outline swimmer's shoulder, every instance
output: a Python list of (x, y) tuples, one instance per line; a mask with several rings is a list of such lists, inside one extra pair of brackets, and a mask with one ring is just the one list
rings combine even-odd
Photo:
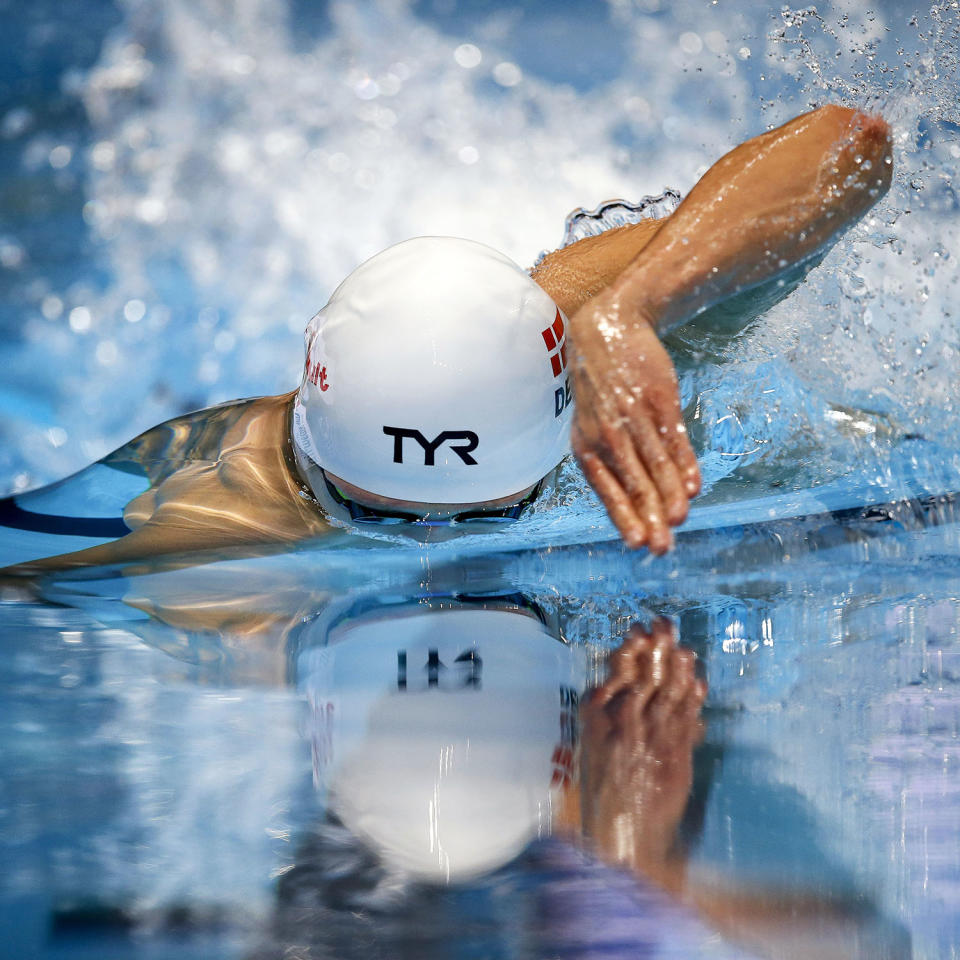
[[(230, 401), (180, 415), (145, 431), (104, 458), (102, 464), (124, 471), (145, 472), (153, 484), (159, 483), (184, 466), (191, 463), (217, 463), (237, 435), (248, 434), (249, 425), (268, 419), (282, 428), (290, 394)], [(268, 431), (258, 430), (255, 435), (265, 438)], [(272, 439), (279, 443), (285, 438), (282, 433)]]

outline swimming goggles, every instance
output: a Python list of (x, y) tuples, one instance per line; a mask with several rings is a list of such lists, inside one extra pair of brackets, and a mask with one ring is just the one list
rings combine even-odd
[(431, 526), (447, 526), (465, 523), (509, 523), (519, 518), (523, 511), (533, 503), (539, 495), (544, 481), (539, 481), (529, 493), (515, 504), (502, 507), (461, 511), (448, 516), (440, 516), (430, 513), (420, 513), (368, 507), (349, 498), (331, 482), (325, 471), (321, 471), (327, 491), (333, 500), (348, 511), (351, 521), (356, 523), (389, 525), (407, 523)]

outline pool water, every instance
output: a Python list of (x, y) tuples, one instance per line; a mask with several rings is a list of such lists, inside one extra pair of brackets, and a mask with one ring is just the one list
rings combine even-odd
[[(316, 671), (309, 651), (338, 649), (330, 621), (357, 623), (357, 609), (380, 607), (396, 637), (406, 628), (390, 612), (423, 611), (426, 596), (525, 597), (580, 661), (583, 679), (600, 678), (604, 653), (615, 648), (632, 622), (670, 617), (683, 644), (698, 653), (709, 684), (703, 741), (693, 750), (691, 792), (680, 824), (692, 874), (757, 892), (781, 888), (833, 904), (840, 918), (814, 914), (772, 937), (775, 947), (808, 956), (822, 940), (840, 956), (951, 957), (960, 941), (958, 790), (958, 528), (945, 507), (926, 527), (879, 519), (786, 521), (681, 536), (675, 555), (654, 562), (611, 545), (496, 554), (433, 565), (425, 582), (422, 556), (369, 574), (368, 555), (339, 551), (213, 563), (197, 568), (122, 576), (106, 571), (50, 578), (28, 599), (7, 588), (1, 610), (4, 650), (4, 931), (16, 955), (162, 955), (173, 946), (199, 956), (279, 956), (295, 945), (311, 956), (470, 956), (635, 955), (645, 942), (652, 956), (741, 956), (688, 908), (674, 905), (645, 880), (622, 873), (553, 836), (546, 822), (519, 832), (529, 840), (479, 876), (456, 874), (470, 854), (454, 855), (452, 887), (376, 871), (369, 850), (329, 821), (329, 800), (317, 780)], [(493, 636), (479, 640), (491, 694), (513, 735), (472, 727), (474, 749), (494, 756), (476, 788), (488, 818), (500, 808), (494, 774), (520, 758), (534, 764), (537, 725), (557, 726), (557, 712), (536, 697), (536, 669), (511, 670), (531, 687), (520, 706), (495, 684)], [(435, 789), (429, 768), (412, 788), (397, 774), (382, 779), (369, 733), (363, 755), (386, 795), (377, 801), (395, 835), (417, 834), (399, 800), (404, 790)], [(461, 742), (453, 712), (439, 702), (402, 740), (405, 767), (438, 739)], [(341, 673), (323, 689), (355, 703), (358, 682)], [(471, 829), (499, 844), (476, 818)], [(549, 765), (549, 736), (538, 762)]]
[[(304, 323), (357, 262), (392, 242), (425, 233), (472, 236), (526, 263), (561, 240), (570, 209), (689, 187), (710, 162), (739, 140), (828, 99), (881, 109), (895, 128), (895, 181), (889, 195), (783, 303), (733, 338), (701, 318), (672, 342), (709, 489), (667, 558), (624, 551), (577, 470), (567, 467), (544, 506), (506, 532), (430, 545), (350, 534), (269, 557), (207, 556), (201, 566), (105, 567), (0, 583), (0, 952), (9, 957), (379, 957), (454, 958), (827, 956), (947, 958), (960, 956), (960, 612), (955, 321), (958, 14), (954, 4), (846, 3), (806, 10), (694, 0), (579, 3), (212, 3), (95, 2), (18, 6), (0, 60), (0, 327), (6, 364), (0, 388), (0, 492), (20, 494), (84, 468), (158, 421), (227, 399), (288, 390), (299, 378)], [(709, 686), (701, 715), (644, 710), (632, 739), (594, 739), (578, 706), (634, 623), (674, 631)], [(592, 761), (581, 816), (601, 803), (631, 805), (635, 830), (666, 836), (699, 902), (668, 896), (652, 861), (632, 872), (572, 815), (578, 749)], [(23, 530), (0, 538), (0, 565), (59, 548)], [(95, 497), (121, 495), (96, 470), (78, 482)], [(643, 775), (603, 793), (632, 762)], [(71, 506), (45, 492), (50, 512)]]

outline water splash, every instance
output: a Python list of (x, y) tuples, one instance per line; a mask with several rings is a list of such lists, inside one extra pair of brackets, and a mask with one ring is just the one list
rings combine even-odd
[(608, 230), (650, 219), (661, 219), (667, 217), (679, 206), (681, 195), (677, 190), (668, 189), (658, 196), (646, 196), (636, 203), (620, 199), (608, 200), (589, 210), (583, 207), (578, 207), (567, 216), (561, 247), (567, 246), (584, 238), (597, 235)]

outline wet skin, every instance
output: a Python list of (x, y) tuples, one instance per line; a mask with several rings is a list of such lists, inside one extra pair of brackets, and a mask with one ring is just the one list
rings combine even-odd
[(584, 835), (606, 861), (634, 868), (674, 890), (683, 874), (683, 862), (674, 849), (675, 833), (684, 811), (693, 780), (692, 751), (703, 735), (700, 713), (707, 691), (706, 683), (695, 675), (695, 653), (677, 646), (671, 623), (658, 619), (649, 631), (634, 625), (619, 649), (611, 655), (608, 680), (581, 704), (582, 741), (581, 776), (581, 814)]
[(573, 451), (627, 545), (662, 553), (671, 547), (670, 527), (682, 523), (702, 481), (682, 418), (675, 371), (660, 337), (708, 307), (762, 284), (819, 255), (888, 190), (892, 171), (890, 130), (883, 119), (830, 104), (742, 144), (715, 163), (669, 218), (584, 241), (573, 262), (565, 262), (566, 249), (547, 259), (535, 277), (572, 317), (573, 379), (577, 401), (572, 438)]

